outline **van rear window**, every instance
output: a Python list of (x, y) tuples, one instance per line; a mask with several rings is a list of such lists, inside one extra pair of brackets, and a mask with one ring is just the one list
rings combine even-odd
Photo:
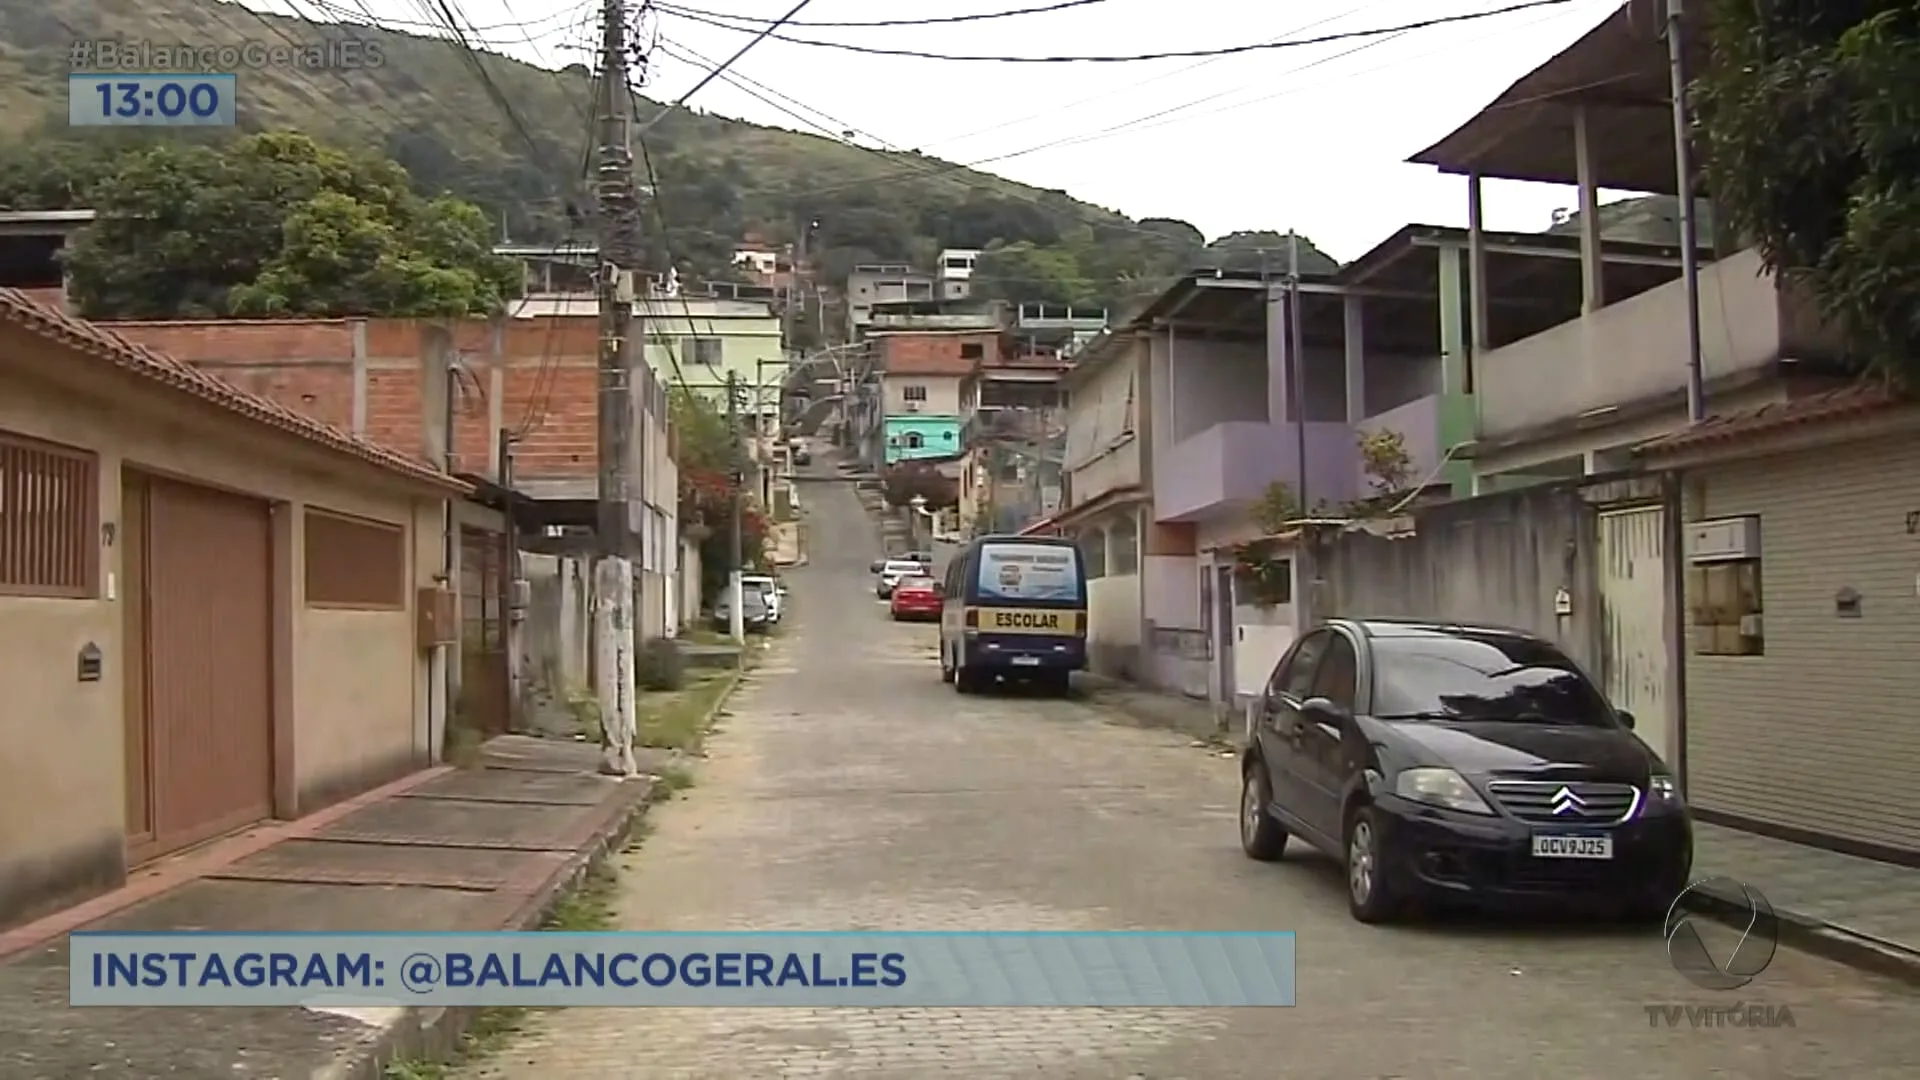
[(982, 603), (1007, 602), (1028, 602), (1079, 603), (1083, 600), (1082, 572), (1077, 549), (1068, 545), (1008, 542), (983, 545), (980, 549), (975, 587), (978, 600)]

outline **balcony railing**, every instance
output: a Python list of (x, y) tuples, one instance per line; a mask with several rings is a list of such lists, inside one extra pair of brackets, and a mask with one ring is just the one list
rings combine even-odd
[[(1683, 281), (1677, 280), (1487, 353), (1475, 366), (1480, 437), (1495, 440), (1557, 421), (1683, 389), (1687, 374), (1686, 297)], [(1834, 354), (1837, 339), (1816, 320), (1810, 307), (1762, 273), (1759, 253), (1748, 249), (1703, 268), (1700, 275), (1701, 348), (1705, 378), (1709, 381), (1760, 368), (1782, 357), (1812, 359)]]

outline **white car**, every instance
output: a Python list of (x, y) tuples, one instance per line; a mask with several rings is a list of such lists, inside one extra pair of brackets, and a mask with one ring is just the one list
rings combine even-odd
[(880, 599), (889, 599), (896, 584), (902, 577), (926, 575), (929, 571), (928, 566), (918, 560), (902, 558), (890, 558), (880, 562), (877, 569), (876, 596)]
[(742, 575), (741, 582), (743, 591), (752, 590), (759, 591), (765, 598), (769, 622), (778, 623), (782, 616), (786, 591), (773, 576), (765, 575)]

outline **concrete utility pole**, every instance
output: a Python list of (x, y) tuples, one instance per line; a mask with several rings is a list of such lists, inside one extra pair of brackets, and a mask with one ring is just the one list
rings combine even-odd
[(632, 389), (634, 311), (633, 268), (638, 259), (638, 203), (632, 172), (630, 91), (626, 62), (627, 43), (623, 0), (604, 0), (596, 181), (600, 262), (597, 286), (599, 327), (597, 540), (598, 550), (595, 579), (595, 679), (602, 726), (603, 771), (626, 778), (638, 773), (633, 748), (636, 728), (635, 627), (632, 508), (636, 462)]
[(731, 449), (728, 602), (730, 635), (736, 644), (745, 645), (743, 603), (743, 542), (742, 519), (744, 504), (744, 463), (738, 410), (740, 390), (735, 373), (729, 370), (726, 377), (727, 421)]
[(1290, 228), (1288, 236), (1287, 330), (1288, 334), (1287, 350), (1288, 362), (1285, 377), (1291, 379), (1297, 462), (1297, 485), (1295, 493), (1299, 505), (1298, 512), (1302, 517), (1310, 517), (1308, 483), (1306, 424), (1308, 420), (1303, 325), (1303, 308), (1300, 269), (1299, 236)]
[(1665, 31), (1669, 59), (1678, 221), (1680, 235), (1682, 275), (1686, 302), (1686, 327), (1688, 352), (1687, 385), (1690, 422), (1699, 423), (1706, 418), (1700, 302), (1698, 251), (1699, 244), (1690, 141), (1691, 121), (1687, 96), (1688, 81), (1685, 66), (1686, 41), (1682, 0), (1667, 0)]

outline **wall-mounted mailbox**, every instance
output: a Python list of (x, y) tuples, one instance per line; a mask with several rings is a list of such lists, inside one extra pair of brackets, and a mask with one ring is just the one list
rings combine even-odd
[(97, 645), (89, 642), (80, 649), (77, 658), (77, 681), (82, 682), (99, 682), (103, 677), (103, 653)]
[(459, 639), (459, 623), (456, 596), (449, 587), (426, 587), (418, 590), (416, 598), (417, 637), (421, 648), (455, 644)]

